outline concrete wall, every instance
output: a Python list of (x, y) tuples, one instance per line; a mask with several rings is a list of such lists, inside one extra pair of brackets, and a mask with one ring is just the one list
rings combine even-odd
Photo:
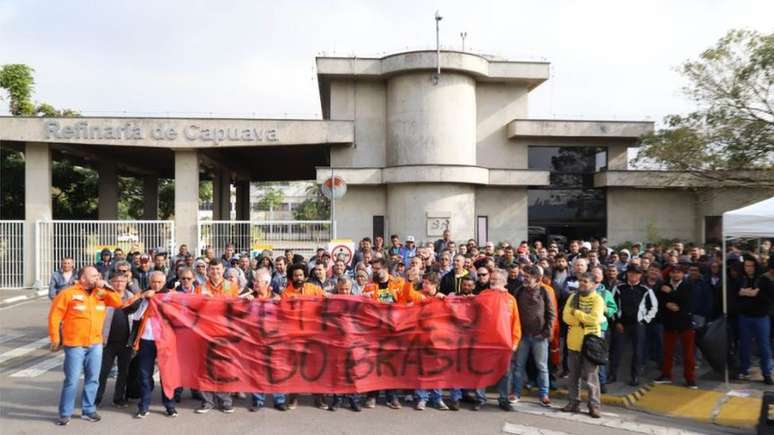
[(454, 240), (460, 240), (474, 237), (475, 209), (475, 189), (474, 185), (448, 184), (435, 184), (419, 183), (417, 184), (395, 184), (387, 186), (387, 213), (389, 217), (389, 232), (400, 234), (403, 239), (408, 235), (413, 235), (418, 241), (438, 239), (427, 235), (427, 213), (448, 213), (452, 216), (450, 229)]
[(483, 167), (494, 168), (523, 169), (527, 168), (527, 148), (523, 144), (508, 140), (506, 124), (515, 118), (527, 117), (528, 108), (528, 91), (525, 85), (502, 83), (477, 83), (476, 92), (477, 127), (476, 164)]
[(354, 120), (354, 144), (331, 147), (331, 160), (334, 167), (385, 167), (386, 119), (386, 96), (385, 85), (383, 81), (348, 81), (338, 80), (332, 82), (330, 87), (331, 101), (330, 116), (332, 120)]
[(724, 212), (742, 207), (774, 196), (774, 189), (757, 188), (718, 188), (714, 189), (701, 191), (697, 196), (696, 207), (697, 212), (696, 232), (699, 237), (698, 241), (704, 242), (705, 228), (705, 216), (721, 216)]
[(427, 72), (405, 74), (390, 78), (387, 84), (387, 165), (392, 166), (416, 164), (438, 164), (469, 165), (475, 162), (476, 120), (476, 84), (474, 79), (468, 76), (451, 72), (443, 73), (437, 86), (433, 84), (431, 73)]
[(335, 202), (338, 237), (351, 239), (356, 241), (366, 236), (372, 237), (373, 227), (373, 216), (378, 215), (386, 216), (386, 186), (357, 186), (349, 185), (345, 196)]
[(692, 192), (685, 190), (607, 188), (607, 237), (612, 245), (626, 241), (650, 241), (666, 238), (694, 239), (696, 235), (695, 229), (696, 215), (695, 197)]
[(528, 238), (528, 201), (526, 188), (500, 187), (479, 187), (476, 189), (475, 212), (476, 216), (488, 216), (488, 236), (491, 241), (509, 241), (514, 244)]

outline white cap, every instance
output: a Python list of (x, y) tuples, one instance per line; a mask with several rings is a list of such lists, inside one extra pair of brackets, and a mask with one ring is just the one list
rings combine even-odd
[(409, 242), (415, 242), (415, 240), (414, 236), (410, 235), (408, 237), (407, 235), (406, 241)]
[(589, 250), (591, 250), (591, 243), (587, 241), (586, 241), (581, 244), (581, 248), (585, 248)]

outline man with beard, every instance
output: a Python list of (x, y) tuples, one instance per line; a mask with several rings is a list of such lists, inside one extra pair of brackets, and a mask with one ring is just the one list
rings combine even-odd
[(490, 287), (490, 277), (489, 275), (490, 271), (485, 267), (479, 267), (477, 270), (477, 277), (476, 286), (474, 292), (475, 294), (479, 294), (482, 291)]
[(564, 287), (565, 282), (569, 275), (567, 268), (568, 268), (568, 263), (566, 258), (563, 254), (559, 254), (554, 257), (554, 266), (553, 271), (552, 282), (551, 286), (558, 291), (561, 291)]
[(287, 280), (288, 280), (286, 271), (288, 262), (285, 256), (279, 256), (275, 259), (274, 266), (274, 271), (271, 280), (272, 292), (278, 295), (280, 295), (287, 285)]

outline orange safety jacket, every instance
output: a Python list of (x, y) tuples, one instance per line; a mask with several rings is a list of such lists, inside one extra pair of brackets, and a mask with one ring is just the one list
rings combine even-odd
[[(60, 292), (54, 299), (51, 305), (48, 318), (49, 335), (52, 343), (57, 344), (61, 343), (65, 346), (89, 346), (103, 343), (102, 331), (107, 307), (117, 308), (122, 306), (121, 295), (113, 291), (109, 291), (101, 288), (94, 289), (90, 292), (83, 288), (80, 283), (76, 284)], [(60, 337), (60, 323), (62, 328)]]
[(239, 289), (232, 285), (229, 281), (223, 280), (217, 285), (213, 284), (209, 279), (201, 285), (194, 288), (194, 294), (215, 297), (239, 297)]
[[(366, 284), (363, 290), (363, 295), (380, 302), (389, 303), (396, 303), (405, 304), (412, 301), (412, 292), (416, 292), (412, 287), (410, 282), (401, 277), (388, 275), (387, 289), (380, 289), (378, 283), (372, 281)], [(391, 297), (392, 301), (389, 300)]]
[[(509, 293), (503, 292), (508, 298), (507, 309), (507, 313), (510, 317), (511, 330), (512, 334), (512, 346), (516, 347), (519, 343), (522, 335), (517, 300)], [(479, 295), (489, 292), (499, 292), (502, 290), (490, 289), (484, 289)]]
[(321, 297), (325, 296), (324, 290), (320, 287), (311, 283), (306, 282), (300, 289), (295, 288), (290, 281), (280, 296), (283, 299), (289, 299), (298, 297), (303, 296), (317, 296)]

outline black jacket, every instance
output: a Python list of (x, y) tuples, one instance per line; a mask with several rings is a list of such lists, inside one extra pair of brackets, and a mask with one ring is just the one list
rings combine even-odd
[[(692, 286), (684, 280), (677, 287), (668, 293), (663, 292), (660, 288), (656, 289), (660, 315), (665, 330), (676, 331), (683, 331), (691, 328), (692, 308)], [(666, 304), (671, 302), (679, 305), (679, 310), (675, 312), (667, 308)]]

